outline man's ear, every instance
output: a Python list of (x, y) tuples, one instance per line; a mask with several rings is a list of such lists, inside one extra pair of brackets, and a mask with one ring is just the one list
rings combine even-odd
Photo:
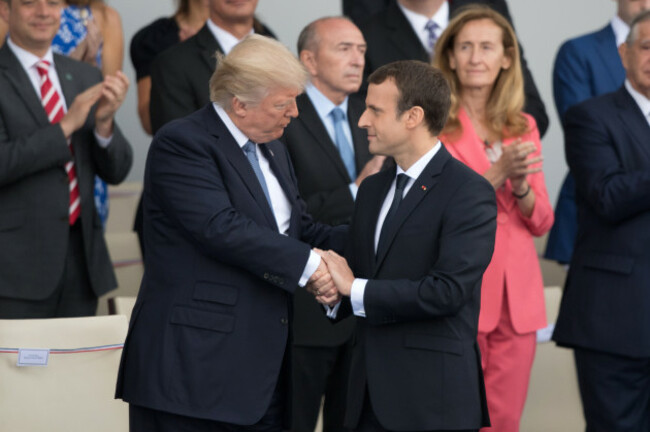
[(620, 57), (625, 70), (628, 70), (627, 59), (627, 51), (628, 49), (627, 42), (623, 42), (618, 48), (619, 55)]
[(240, 100), (235, 96), (234, 95), (231, 101), (231, 111), (237, 116), (242, 118), (246, 117), (247, 113), (247, 107), (245, 103)]
[(404, 113), (406, 122), (405, 124), (407, 128), (412, 129), (418, 127), (424, 120), (424, 110), (419, 106), (413, 106), (408, 110)]
[(312, 77), (317, 76), (317, 68), (315, 56), (315, 52), (305, 49), (303, 49), (300, 53), (299, 57), (301, 62), (307, 70)]
[[(9, 9), (10, 7), (8, 1), (0, 0), (0, 17), (4, 22), (0, 23), (2, 28), (3, 27), (7, 27), (8, 26), (9, 16)], [(3, 37), (6, 35), (0, 35)]]

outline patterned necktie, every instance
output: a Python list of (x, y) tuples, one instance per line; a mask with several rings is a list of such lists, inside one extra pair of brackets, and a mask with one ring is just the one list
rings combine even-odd
[[(54, 124), (58, 123), (65, 115), (65, 111), (63, 105), (63, 101), (49, 78), (48, 71), (50, 67), (50, 62), (43, 60), (36, 63), (36, 68), (40, 76), (40, 87), (42, 104), (50, 122)], [(73, 156), (70, 161), (65, 164), (65, 169), (68, 175), (70, 196), (69, 203), (69, 224), (73, 225), (80, 215), (80, 194)], [(68, 140), (68, 145), (72, 156), (74, 155), (70, 140)]]
[(256, 144), (249, 140), (243, 147), (244, 152), (245, 152), (249, 162), (257, 178), (269, 204), (271, 207), (271, 201), (270, 196), (259, 162), (256, 151)]
[(377, 257), (386, 245), (385, 244), (387, 231), (402, 200), (405, 188), (409, 178), (407, 175), (402, 173), (397, 176), (396, 181), (395, 193), (390, 207), (387, 213), (382, 226), (377, 248)]
[(436, 31), (439, 27), (433, 20), (429, 20), (425, 25), (425, 29), (428, 33), (428, 51), (432, 57), (434, 53), (434, 48), (438, 37)]
[(343, 122), (345, 118), (344, 112), (340, 108), (336, 107), (330, 113), (333, 119), (335, 135), (335, 143), (352, 182), (356, 180), (356, 171), (354, 154), (351, 146), (343, 130)]

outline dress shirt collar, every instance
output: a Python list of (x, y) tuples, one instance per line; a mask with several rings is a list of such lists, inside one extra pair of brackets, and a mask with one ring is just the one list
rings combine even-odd
[[(207, 19), (207, 24), (209, 29), (219, 44), (223, 51), (227, 55), (231, 51), (234, 46), (238, 44), (241, 40), (236, 38), (236, 37), (224, 29), (215, 24), (211, 19)], [(254, 33), (254, 31), (251, 27), (251, 29), (247, 36)]]
[(250, 140), (234, 123), (230, 117), (227, 113), (222, 107), (215, 103), (212, 104), (217, 114), (224, 123), (228, 130), (239, 146), (243, 149), (243, 146)]
[(49, 62), (51, 66), (54, 66), (53, 53), (51, 47), (47, 49), (46, 55), (41, 58), (30, 52), (20, 47), (13, 42), (10, 36), (6, 42), (11, 50), (18, 59), (23, 68), (27, 71), (34, 67), (37, 62), (41, 60), (45, 60)]
[(650, 124), (650, 99), (649, 99), (635, 89), (634, 89), (632, 85), (627, 78), (625, 81), (625, 87), (637, 104), (642, 112), (646, 120)]
[(447, 1), (444, 2), (435, 14), (431, 17), (425, 16), (406, 8), (398, 0), (397, 4), (411, 25), (424, 47), (428, 47), (428, 31), (424, 28), (430, 19), (437, 24), (438, 28), (436, 32), (438, 38), (448, 25), (449, 19), (449, 5)]
[(624, 43), (628, 35), (630, 29), (628, 24), (623, 21), (617, 14), (611, 19), (611, 24), (615, 37), (617, 47)]
[[(407, 185), (407, 189), (410, 189), (411, 180), (414, 180), (418, 178), (424, 170), (428, 164), (438, 152), (442, 146), (439, 140), (436, 145), (433, 147), (419, 159), (410, 167), (405, 171), (397, 164), (397, 168), (396, 175), (403, 173), (409, 177), (409, 182)], [(405, 195), (408, 190), (405, 190)]]
[(316, 88), (313, 84), (310, 83), (306, 86), (305, 91), (315, 108), (320, 118), (324, 119), (329, 117), (330, 113), (334, 108), (339, 107), (343, 112), (347, 119), (348, 101), (348, 97), (346, 96), (345, 100), (338, 106), (328, 99), (321, 91)]

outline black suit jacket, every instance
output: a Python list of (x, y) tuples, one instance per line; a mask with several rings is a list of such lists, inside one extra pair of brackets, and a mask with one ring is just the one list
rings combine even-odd
[(346, 231), (313, 223), (299, 194), (289, 156), (284, 145), (277, 141), (260, 145), (292, 206), (289, 235), (278, 234), (275, 218), (248, 160), (211, 105), (189, 116), (170, 123), (155, 136), (148, 154), (144, 187), (145, 255), (146, 270), (132, 316), (117, 383), (117, 396), (136, 405), (181, 415), (243, 425), (255, 424), (267, 410), (278, 380), (290, 335), (290, 316), (291, 294), (295, 291), (312, 247), (342, 249)]
[(631, 357), (650, 357), (650, 200), (650, 128), (638, 105), (623, 86), (618, 91), (584, 102), (569, 109), (565, 115), (565, 148), (567, 161), (575, 179), (578, 211), (578, 234), (555, 331), (554, 338), (559, 344), (601, 351)]
[[(69, 146), (60, 126), (50, 124), (40, 99), (29, 78), (9, 46), (5, 44), (0, 51), (0, 245), (0, 297), (33, 300), (45, 299), (53, 293), (63, 273), (69, 236), (69, 181), (64, 166), (71, 158)], [(81, 222), (86, 263), (93, 291), (99, 296), (116, 287), (116, 281), (104, 239), (102, 225), (94, 205), (94, 178), (96, 174), (111, 184), (119, 183), (127, 176), (132, 163), (132, 149), (116, 125), (111, 143), (105, 150), (97, 144), (93, 131), (95, 127), (93, 107), (84, 126), (73, 134), (71, 139), (81, 200)], [(85, 64), (54, 54), (54, 63), (68, 107), (78, 94), (102, 80), (101, 71)]]
[[(387, 8), (371, 17), (361, 25), (361, 30), (368, 45), (364, 75), (366, 79), (373, 71), (386, 64), (401, 60), (418, 60), (430, 62), (429, 56), (410, 24), (395, 1), (391, 1)], [(541, 137), (545, 134), (548, 127), (549, 121), (544, 104), (538, 91), (521, 49), (522, 71), (524, 75), (524, 88), (526, 99), (526, 104), (524, 110), (535, 118)], [(450, 17), (460, 8), (466, 5), (474, 3), (484, 4), (496, 10), (512, 23), (508, 8), (505, 0), (449, 0)], [(364, 87), (362, 93), (366, 92)]]
[[(489, 423), (479, 349), (476, 341), (482, 276), (492, 256), (496, 229), (496, 202), (494, 190), (486, 180), (452, 157), (443, 146), (430, 162), (405, 196), (392, 220), (397, 221), (387, 233), (387, 246), (382, 254), (375, 256), (374, 237), (379, 211), (395, 176), (395, 171), (383, 171), (365, 180), (358, 193), (346, 256), (356, 277), (369, 279), (364, 295), (365, 318), (357, 318), (357, 329), (351, 367), (346, 427), (355, 428), (360, 417), (366, 390), (378, 420), (387, 430), (437, 430), (476, 429)], [(349, 313), (349, 301), (341, 305), (341, 314)]]
[[(349, 224), (354, 204), (349, 185), (355, 179), (350, 179), (339, 152), (329, 135), (307, 94), (301, 94), (297, 99), (299, 116), (290, 123), (281, 139), (286, 145), (292, 160), (298, 182), (300, 193), (307, 203), (307, 210), (317, 221), (332, 225)], [(295, 297), (294, 344), (306, 346), (337, 346), (348, 340), (353, 328), (353, 318), (334, 327), (322, 313), (322, 307), (311, 294), (304, 291), (297, 291)], [(359, 173), (371, 157), (368, 148), (367, 131), (358, 127), (358, 121), (365, 108), (365, 104), (356, 98), (350, 97), (348, 101), (348, 118), (352, 134), (356, 168)]]
[[(160, 129), (163, 125), (172, 120), (184, 117), (210, 103), (209, 92), (209, 81), (216, 67), (216, 54), (224, 52), (206, 24), (192, 37), (169, 48), (155, 58), (151, 67), (151, 83), (150, 115), (153, 133)], [(274, 35), (265, 27), (261, 25), (259, 34), (272, 37)]]

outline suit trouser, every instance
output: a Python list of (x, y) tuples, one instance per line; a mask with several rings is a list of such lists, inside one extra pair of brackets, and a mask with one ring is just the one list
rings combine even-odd
[(500, 318), (496, 328), (489, 333), (479, 332), (477, 339), (481, 353), (489, 414), (492, 426), (488, 428), (483, 428), (482, 431), (508, 432), (519, 432), (519, 426), (526, 399), (531, 371), (536, 348), (536, 332), (518, 334), (512, 326), (507, 299), (504, 295)]
[(583, 405), (583, 410), (587, 425), (586, 432), (645, 432), (650, 431), (650, 358), (633, 358), (585, 349), (574, 349), (575, 358), (580, 392)]
[[(97, 307), (97, 298), (91, 286), (84, 249), (81, 225), (80, 219), (70, 229), (68, 247), (66, 254), (64, 269), (61, 279), (54, 291), (48, 298), (41, 300), (28, 300), (0, 297), (0, 319), (26, 319), (95, 316)], [(36, 267), (33, 271), (39, 271)]]
[(292, 377), (293, 394), (292, 403), (293, 416), (291, 430), (295, 432), (313, 432), (316, 426), (322, 399), (325, 395), (323, 410), (323, 432), (339, 432), (347, 430), (343, 425), (346, 406), (346, 400), (351, 354), (351, 340), (341, 345), (333, 347), (311, 347), (293, 346)]

